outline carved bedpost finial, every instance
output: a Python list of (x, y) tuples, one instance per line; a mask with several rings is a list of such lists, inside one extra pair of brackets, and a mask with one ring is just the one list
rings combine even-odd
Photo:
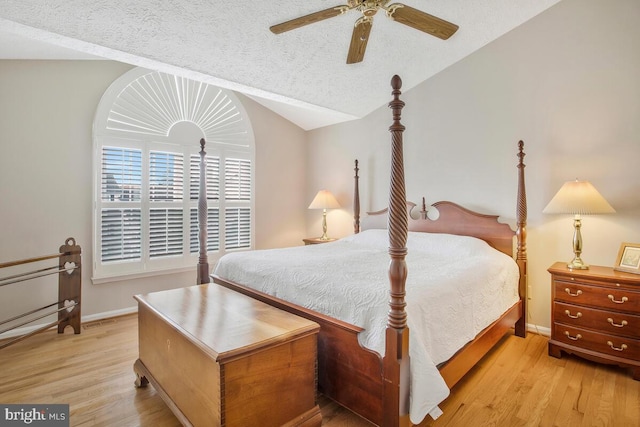
[[(392, 94), (396, 96), (396, 90), (398, 96), (400, 94), (400, 90), (402, 86), (402, 82), (401, 78), (397, 75), (393, 75), (391, 82), (391, 85), (393, 90)], [(397, 95), (396, 98), (397, 100)]]
[(389, 103), (389, 107), (392, 108), (393, 119), (394, 123), (390, 128), (391, 133), (395, 130), (405, 131), (405, 127), (400, 124), (401, 114), (402, 108), (404, 107), (405, 103), (399, 99), (401, 93), (402, 81), (398, 75), (394, 75), (391, 81), (393, 100)]
[(360, 229), (360, 208), (359, 185), (359, 176), (358, 159), (355, 160), (355, 165), (354, 169), (355, 173), (354, 180), (354, 234), (359, 233)]
[(197, 269), (197, 284), (210, 283), (209, 268), (207, 252), (207, 214), (208, 210), (207, 203), (206, 172), (206, 153), (204, 149), (206, 143), (204, 138), (201, 138), (200, 143), (201, 148), (200, 153), (200, 177), (199, 184), (198, 207), (197, 213), (199, 230), (199, 257)]

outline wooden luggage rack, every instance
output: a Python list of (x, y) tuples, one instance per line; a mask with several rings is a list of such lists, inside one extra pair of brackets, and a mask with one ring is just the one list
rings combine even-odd
[[(0, 263), (0, 273), (10, 272), (9, 275), (0, 277), (0, 290), (5, 286), (33, 280), (41, 277), (58, 274), (58, 301), (26, 312), (4, 320), (0, 319), (0, 337), (4, 334), (37, 321), (57, 314), (57, 320), (26, 333), (0, 342), (0, 349), (46, 330), (57, 325), (58, 333), (63, 333), (66, 326), (72, 326), (75, 334), (79, 334), (81, 329), (81, 247), (77, 245), (74, 238), (67, 238), (58, 253), (8, 262)], [(39, 263), (58, 258), (58, 265), (44, 267)], [(28, 271), (21, 271), (28, 268)]]

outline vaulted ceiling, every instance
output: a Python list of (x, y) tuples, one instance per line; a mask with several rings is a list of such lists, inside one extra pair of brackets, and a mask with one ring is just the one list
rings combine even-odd
[(362, 117), (388, 102), (390, 95), (389, 80), (395, 73), (401, 76), (406, 91), (530, 19), (561, 0), (398, 0), (405, 4), (459, 25), (459, 30), (445, 41), (390, 19), (381, 11), (376, 13), (363, 62), (346, 65), (346, 58), (355, 21), (362, 15), (356, 10), (277, 35), (268, 30), (270, 26), (307, 14), (347, 3), (347, 0), (233, 0), (4, 0), (0, 12), (0, 58), (85, 59), (99, 57), (193, 78), (243, 93), (307, 130)]

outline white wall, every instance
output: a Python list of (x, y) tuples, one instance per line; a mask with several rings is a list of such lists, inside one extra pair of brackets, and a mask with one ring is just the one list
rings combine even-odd
[[(0, 61), (0, 206), (0, 262), (57, 252), (67, 237), (74, 237), (83, 250), (83, 302), (82, 313), (84, 317), (135, 307), (134, 294), (195, 284), (195, 264), (192, 272), (97, 285), (91, 283), (92, 245), (92, 122), (100, 98), (111, 82), (130, 69), (129, 65), (107, 61)], [(256, 141), (256, 248), (301, 245), (304, 234), (306, 217), (305, 178), (305, 132), (299, 128), (242, 95), (241, 100), (251, 119)], [(0, 288), (0, 319), (49, 303), (58, 298), (54, 279)]]
[[(542, 215), (541, 211), (564, 182), (576, 178), (590, 180), (618, 212), (613, 215), (583, 218), (584, 261), (596, 265), (613, 265), (621, 241), (640, 242), (640, 168), (637, 163), (640, 156), (640, 3), (636, 0), (564, 0), (557, 5), (403, 95), (406, 105), (403, 111), (407, 197), (417, 203), (423, 195), (431, 203), (441, 200), (450, 200), (485, 213), (500, 215), (507, 223), (515, 222), (517, 140), (524, 140), (529, 215), (528, 234), (530, 301), (530, 323), (549, 328), (550, 312), (550, 281), (546, 269), (555, 261), (569, 261), (572, 257), (571, 243), (573, 230), (571, 217)], [(391, 111), (383, 107), (362, 120), (312, 131), (309, 135), (307, 199), (311, 199), (319, 187), (327, 187), (337, 194), (345, 209), (329, 212), (329, 229), (338, 237), (351, 233), (352, 160), (358, 158), (361, 162), (361, 201), (363, 210), (386, 207), (388, 196)], [(308, 234), (317, 234), (320, 218), (309, 213)]]
[(257, 249), (301, 245), (306, 223), (306, 208), (309, 202), (306, 198), (306, 132), (259, 104), (242, 95), (238, 95), (250, 117), (256, 140), (256, 225), (256, 245)]

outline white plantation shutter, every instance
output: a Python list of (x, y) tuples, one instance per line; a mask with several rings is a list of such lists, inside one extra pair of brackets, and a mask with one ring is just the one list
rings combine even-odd
[(207, 228), (206, 250), (215, 257), (221, 256), (228, 250), (251, 249), (253, 236), (253, 162), (254, 142), (252, 130), (246, 113), (233, 93), (207, 84), (176, 76), (135, 68), (114, 82), (102, 98), (94, 121), (97, 184), (95, 191), (95, 245), (94, 282), (107, 281), (111, 277), (180, 268), (195, 268), (199, 251), (197, 209), (200, 174), (200, 134), (206, 140)]
[(101, 217), (101, 262), (132, 260), (139, 260), (141, 256), (141, 211), (140, 207), (142, 180), (141, 166), (142, 162), (142, 151), (138, 149), (131, 149), (116, 147), (103, 147), (101, 159), (101, 178), (100, 191), (103, 208), (100, 213)]
[(251, 186), (251, 162), (245, 159), (227, 158), (225, 161), (225, 200), (250, 200), (252, 195)]
[[(152, 207), (158, 203), (179, 201), (183, 200), (184, 182), (184, 156), (180, 153), (173, 153), (157, 151), (151, 151), (149, 157), (149, 197)], [(164, 208), (151, 207), (149, 217), (149, 256), (153, 258), (158, 257), (179, 255), (183, 253), (183, 208)]]
[(225, 211), (225, 249), (232, 249), (249, 248), (251, 245), (251, 224), (250, 219), (251, 217), (249, 208), (227, 208)]
[(130, 149), (115, 147), (102, 147), (101, 174), (101, 184), (100, 191), (102, 201), (140, 201), (141, 196), (142, 174), (141, 176), (142, 151), (138, 149)]
[(184, 187), (183, 183), (184, 179), (183, 155), (179, 153), (169, 153), (165, 152), (151, 151), (150, 153), (149, 192), (149, 196), (152, 201), (163, 200), (182, 200)]
[[(251, 161), (247, 159), (230, 157), (225, 159), (225, 170), (224, 175), (225, 193), (225, 200), (230, 204), (237, 205), (251, 200), (252, 194), (251, 181)], [(225, 235), (225, 249), (242, 249), (251, 247), (251, 211), (250, 207), (240, 206), (227, 206), (225, 209), (225, 221), (224, 225)]]
[(102, 221), (101, 235), (102, 233), (101, 262), (129, 260), (139, 260), (141, 257), (141, 213), (140, 209), (103, 209), (101, 213)]
[(157, 209), (155, 208), (150, 210), (149, 230), (149, 254), (151, 258), (155, 257), (182, 254), (183, 238), (183, 213), (182, 209)]

